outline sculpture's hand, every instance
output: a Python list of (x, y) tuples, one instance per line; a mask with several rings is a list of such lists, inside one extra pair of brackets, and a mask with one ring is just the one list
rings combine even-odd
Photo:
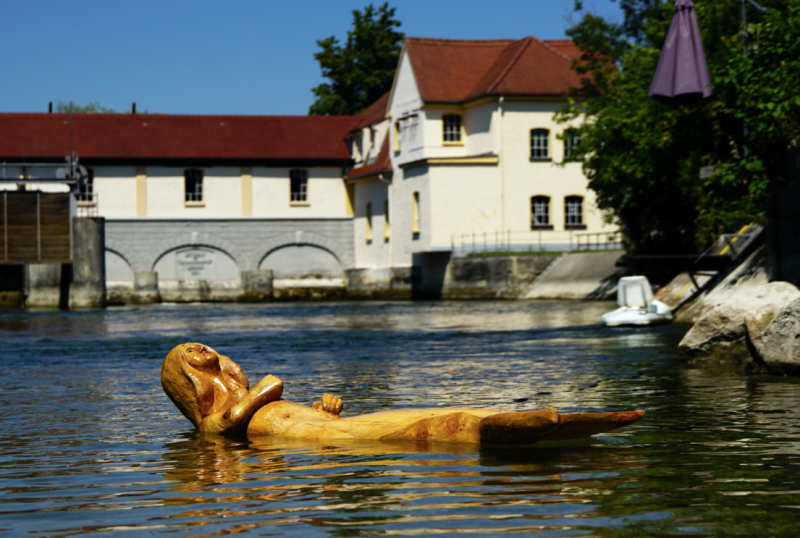
[(283, 385), (280, 379), (272, 375), (267, 375), (237, 403), (228, 409), (208, 416), (203, 419), (199, 426), (200, 431), (215, 432), (222, 432), (240, 430), (245, 428), (255, 412), (266, 404), (279, 399), (282, 393)]
[(339, 398), (330, 394), (324, 394), (322, 398), (321, 402), (314, 402), (311, 407), (316, 410), (323, 411), (338, 417), (343, 408), (343, 401)]

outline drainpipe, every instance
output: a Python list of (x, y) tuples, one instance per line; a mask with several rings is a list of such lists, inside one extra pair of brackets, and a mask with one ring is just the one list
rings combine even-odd
[(504, 190), (504, 158), (503, 135), (502, 122), (504, 97), (500, 95), (498, 102), (498, 129), (499, 135), (498, 152), (500, 160), (499, 164), (500, 198), (500, 213), (501, 223), (500, 230), (505, 230), (505, 214), (504, 207), (505, 203)]

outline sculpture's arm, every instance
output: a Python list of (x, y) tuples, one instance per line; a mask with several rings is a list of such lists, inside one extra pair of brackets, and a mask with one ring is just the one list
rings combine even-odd
[(248, 423), (256, 411), (268, 403), (278, 400), (282, 394), (283, 384), (280, 379), (272, 375), (267, 375), (259, 383), (248, 392), (244, 396), (240, 401), (228, 409), (206, 416), (198, 426), (198, 430), (206, 432), (221, 432), (241, 430), (246, 428)]
[(342, 399), (330, 394), (325, 393), (320, 402), (314, 402), (311, 407), (315, 410), (322, 411), (330, 414), (338, 418), (343, 408), (343, 403)]

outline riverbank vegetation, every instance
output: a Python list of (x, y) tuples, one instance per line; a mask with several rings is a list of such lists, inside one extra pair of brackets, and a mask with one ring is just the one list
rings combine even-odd
[(582, 50), (582, 60), (573, 66), (582, 76), (581, 98), (571, 99), (558, 115), (565, 122), (581, 114), (587, 115), (572, 159), (581, 161), (600, 208), (622, 226), (630, 252), (638, 254), (671, 254), (699, 252), (721, 233), (739, 229), (747, 223), (764, 221), (764, 197), (775, 181), (784, 180), (787, 145), (800, 135), (800, 99), (796, 90), (800, 82), (800, 0), (763, 0), (767, 13), (757, 18), (754, 7), (748, 5), (748, 55), (742, 53), (741, 3), (728, 0), (707, 0), (694, 4), (712, 81), (713, 95), (697, 106), (670, 107), (646, 96), (673, 13), (673, 0), (619, 0), (625, 19), (617, 24), (583, 11), (582, 1), (575, 0), (575, 9), (582, 19), (566, 32)]

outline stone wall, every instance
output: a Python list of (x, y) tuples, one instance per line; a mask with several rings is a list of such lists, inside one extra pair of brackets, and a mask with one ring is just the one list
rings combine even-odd
[(346, 277), (347, 297), (355, 299), (418, 299), (425, 300), (448, 299), (520, 299), (530, 285), (558, 256), (556, 255), (504, 256), (472, 258), (450, 258), (448, 251), (415, 254), (413, 267), (395, 268), (352, 269), (345, 272)]
[(343, 294), (342, 273), (354, 264), (353, 227), (352, 218), (302, 219), (248, 219), (130, 219), (106, 221), (106, 248), (109, 264), (108, 301), (112, 304), (130, 303), (212, 301), (252, 301), (279, 298), (338, 296)]

